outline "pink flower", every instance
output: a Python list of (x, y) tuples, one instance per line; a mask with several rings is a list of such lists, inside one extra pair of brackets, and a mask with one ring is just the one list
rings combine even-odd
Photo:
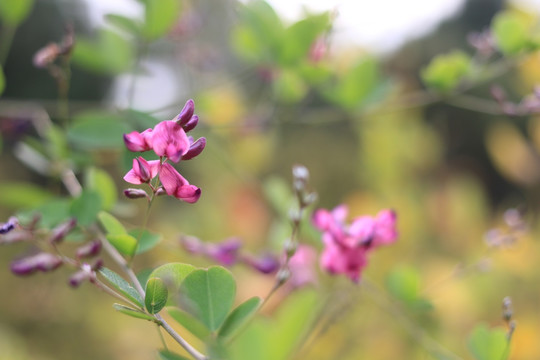
[(300, 244), (295, 253), (290, 259), (288, 264), (291, 274), (289, 282), (293, 288), (301, 287), (310, 284), (317, 284), (317, 275), (315, 270), (315, 266), (317, 259), (317, 254), (314, 248), (308, 245)]
[(367, 263), (367, 254), (377, 247), (392, 243), (397, 239), (396, 220), (396, 213), (391, 210), (381, 210), (375, 218), (370, 216), (361, 216), (354, 219), (350, 225), (345, 222), (348, 210), (343, 204), (330, 211), (323, 209), (317, 210), (314, 214), (312, 220), (314, 226), (323, 232), (322, 238), (325, 247), (321, 259), (321, 267), (332, 274), (344, 274), (357, 283), (361, 277), (361, 272)]
[(165, 156), (173, 162), (177, 163), (183, 155), (187, 153), (190, 148), (190, 142), (184, 130), (176, 121), (171, 120), (169, 121), (163, 121), (155, 126), (152, 136), (152, 147), (155, 153), (159, 156)]
[(159, 160), (148, 161), (141, 157), (133, 159), (133, 166), (131, 170), (124, 176), (124, 180), (130, 183), (134, 184), (138, 184), (147, 183), (157, 175), (159, 170), (160, 162)]
[(126, 146), (130, 151), (135, 152), (142, 152), (147, 151), (152, 149), (152, 135), (153, 129), (147, 129), (141, 133), (134, 131), (128, 134), (124, 134), (124, 141)]
[(167, 194), (189, 203), (193, 203), (197, 202), (201, 194), (201, 190), (197, 187), (189, 184), (189, 182), (181, 175), (168, 163), (164, 163), (159, 173), (159, 178)]

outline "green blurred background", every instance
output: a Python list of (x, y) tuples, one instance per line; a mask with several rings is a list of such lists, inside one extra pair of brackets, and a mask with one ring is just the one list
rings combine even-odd
[[(286, 215), (291, 165), (301, 163), (311, 171), (311, 186), (319, 195), (318, 207), (332, 208), (341, 202), (349, 205), (352, 215), (375, 214), (380, 208), (394, 208), (398, 214), (399, 242), (374, 254), (365, 273), (365, 284), (358, 286), (320, 272), (319, 286), (294, 292), (289, 300), (282, 293), (262, 312), (278, 319), (271, 331), (286, 333), (287, 318), (299, 308), (311, 310), (297, 321), (305, 324), (323, 308), (323, 324), (307, 337), (306, 343), (286, 357), (301, 359), (434, 359), (431, 337), (464, 358), (468, 358), (467, 336), (478, 322), (501, 327), (501, 301), (507, 295), (513, 299), (517, 324), (510, 359), (540, 359), (539, 253), (537, 224), (540, 174), (540, 118), (533, 115), (512, 117), (467, 109), (463, 103), (441, 101), (421, 102), (425, 90), (418, 73), (436, 55), (457, 48), (473, 53), (466, 40), (469, 33), (487, 28), (498, 11), (510, 9), (529, 21), (535, 17), (517, 4), (494, 0), (467, 0), (459, 13), (441, 23), (434, 31), (379, 56), (358, 45), (334, 46), (332, 19), (338, 16), (330, 4), (327, 13), (306, 15), (303, 23), (290, 30), (292, 21), (279, 20), (267, 4), (243, 5), (231, 0), (165, 1), (153, 16), (151, 0), (141, 1), (146, 18), (110, 16), (97, 27), (89, 21), (92, 2), (35, 0), (27, 18), (17, 26), (3, 66), (6, 86), (0, 101), (2, 152), (0, 156), (0, 213), (2, 220), (23, 209), (42, 205), (52, 196), (66, 196), (59, 179), (41, 174), (21, 164), (21, 143), (37, 137), (31, 121), (47, 115), (59, 126), (65, 126), (56, 104), (57, 86), (46, 70), (32, 66), (33, 53), (50, 42), (60, 42), (66, 22), (74, 25), (76, 37), (69, 97), (71, 118), (67, 124), (69, 156), (81, 180), (90, 165), (109, 172), (119, 192), (127, 185), (121, 180), (131, 161), (119, 136), (104, 144), (79, 132), (77, 125), (88, 119), (126, 127), (103, 128), (103, 136), (127, 129), (144, 130), (154, 119), (165, 120), (177, 115), (187, 98), (194, 98), (200, 121), (194, 135), (207, 137), (208, 146), (199, 158), (181, 164), (182, 174), (204, 192), (195, 206), (162, 197), (151, 211), (149, 229), (163, 234), (159, 248), (136, 259), (136, 271), (171, 261), (184, 261), (207, 267), (211, 262), (186, 254), (179, 245), (179, 234), (189, 234), (211, 242), (238, 235), (252, 252), (278, 251), (289, 230)], [(150, 324), (122, 316), (111, 307), (112, 300), (87, 284), (76, 290), (67, 287), (68, 269), (21, 279), (9, 273), (9, 261), (28, 250), (24, 244), (0, 247), (0, 359), (153, 359), (160, 342), (156, 329)], [(530, 93), (540, 79), (539, 53), (532, 52), (491, 82), (476, 86), (467, 93), (490, 100), (489, 87), (493, 82), (504, 86), (515, 101)], [(488, 248), (483, 237), (490, 228), (503, 227), (502, 213), (513, 206), (523, 211), (531, 231), (504, 249)], [(265, 296), (274, 280), (239, 266), (231, 268), (239, 283), (238, 302), (255, 295)], [(130, 227), (142, 222), (145, 204), (119, 198), (113, 211)], [(429, 306), (410, 305), (390, 290), (392, 280), (415, 283), (410, 285)], [(316, 234), (306, 223), (301, 234), (301, 240), (321, 248)], [(3, 21), (0, 36), (5, 48), (14, 27)], [(316, 41), (324, 43), (321, 59), (312, 53)]]

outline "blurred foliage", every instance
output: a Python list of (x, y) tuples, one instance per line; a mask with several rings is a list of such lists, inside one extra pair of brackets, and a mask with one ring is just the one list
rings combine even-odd
[[(466, 359), (538, 359), (540, 355), (538, 313), (538, 222), (540, 130), (538, 113), (508, 114), (489, 94), (489, 84), (499, 83), (512, 92), (505, 101), (521, 101), (540, 80), (538, 18), (515, 9), (485, 13), (485, 23), (477, 23), (477, 13), (468, 11), (439, 30), (384, 59), (360, 49), (341, 50), (332, 43), (334, 13), (307, 13), (297, 22), (286, 22), (265, 1), (215, 1), (140, 0), (141, 17), (107, 13), (104, 26), (89, 31), (82, 1), (69, 5), (79, 10), (60, 12), (63, 2), (0, 0), (1, 40), (12, 36), (0, 48), (0, 130), (3, 141), (0, 162), (0, 213), (5, 220), (16, 211), (23, 220), (41, 213), (41, 226), (55, 226), (72, 215), (82, 224), (100, 223), (113, 245), (126, 255), (140, 254), (133, 265), (144, 279), (173, 278), (173, 284), (151, 279), (152, 297), (140, 299), (132, 287), (111, 268), (100, 273), (127, 298), (154, 311), (163, 307), (189, 341), (202, 349), (209, 338), (218, 339), (205, 350), (221, 356), (224, 342), (231, 341), (229, 355), (234, 359), (382, 359), (455, 358), (447, 349)], [(310, 169), (313, 188), (319, 193), (319, 207), (331, 208), (344, 201), (353, 215), (374, 214), (382, 207), (392, 207), (398, 212), (400, 241), (370, 259), (362, 286), (321, 273), (316, 289), (278, 292), (255, 318), (253, 314), (274, 284), (272, 277), (256, 274), (239, 266), (231, 268), (239, 288), (232, 291), (234, 281), (227, 270), (197, 270), (183, 261), (207, 268), (211, 263), (182, 251), (177, 236), (186, 233), (211, 242), (238, 235), (252, 252), (279, 251), (290, 232), (288, 217), (292, 195), (289, 184), (290, 167), (300, 162)], [(0, 355), (15, 359), (182, 359), (187, 355), (168, 339), (169, 351), (154, 351), (162, 345), (152, 323), (121, 316), (142, 317), (140, 311), (124, 307), (111, 308), (111, 300), (86, 283), (74, 293), (65, 286), (68, 270), (18, 280), (7, 271), (9, 261), (26, 250), (20, 244), (2, 248), (0, 280), (11, 294), (0, 301)], [(121, 198), (122, 178), (134, 157), (123, 149), (122, 135), (133, 130), (141, 131), (176, 115), (189, 96), (195, 100), (201, 123), (193, 136), (205, 136), (209, 144), (199, 159), (181, 163), (182, 174), (204, 190), (200, 201), (192, 206), (161, 197), (152, 207), (147, 230), (142, 231), (144, 203)], [(62, 105), (50, 100), (57, 96), (51, 69), (32, 69), (32, 54), (50, 42), (61, 42), (63, 24), (75, 23), (76, 44), (73, 50), (68, 118)], [(489, 248), (482, 239), (488, 229), (503, 226), (502, 213), (511, 206), (523, 210), (530, 231), (507, 247)], [(497, 55), (484, 59), (465, 45), (464, 27), (478, 31), (489, 25)], [(505, 295), (513, 297), (518, 325), (509, 351), (499, 305)], [(72, 200), (64, 186), (67, 168), (72, 168), (85, 190)], [(200, 281), (221, 295), (197, 310), (188, 306), (205, 294)], [(319, 236), (306, 222), (301, 231), (302, 241), (321, 248)], [(182, 286), (186, 305), (182, 310), (167, 307)], [(167, 82), (173, 84), (175, 102), (163, 106)], [(152, 109), (135, 101), (138, 90), (157, 104)], [(462, 50), (449, 50), (449, 36), (459, 34)], [(152, 63), (167, 66), (167, 79), (157, 78)], [(79, 231), (70, 240), (84, 240), (88, 235)], [(158, 79), (147, 89), (147, 79)]]

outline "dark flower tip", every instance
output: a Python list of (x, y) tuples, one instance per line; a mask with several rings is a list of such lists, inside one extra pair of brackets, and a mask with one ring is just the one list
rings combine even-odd
[(17, 218), (15, 217), (10, 217), (7, 222), (4, 223), (0, 225), (0, 234), (5, 234), (13, 230), (19, 223)]

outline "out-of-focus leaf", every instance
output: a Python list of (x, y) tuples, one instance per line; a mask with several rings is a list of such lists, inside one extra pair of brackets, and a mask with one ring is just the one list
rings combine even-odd
[(181, 299), (186, 308), (186, 310), (198, 319), (212, 331), (216, 331), (222, 325), (230, 310), (233, 304), (236, 292), (236, 283), (229, 271), (222, 267), (214, 266), (206, 270), (202, 269), (191, 272), (183, 281), (180, 289)]
[(165, 350), (160, 350), (159, 353), (160, 360), (190, 360), (187, 358), (172, 352)]
[(104, 16), (108, 23), (113, 25), (120, 29), (132, 34), (138, 34), (141, 29), (141, 24), (135, 20), (121, 15), (113, 14), (108, 14)]
[(322, 34), (330, 26), (330, 18), (328, 13), (324, 13), (324, 14), (311, 16), (295, 23), (286, 29), (285, 28), (282, 45), (280, 49), (279, 60), (280, 64), (287, 65), (297, 64), (301, 60), (307, 57), (308, 54), (312, 45), (318, 36)]
[(0, 183), (0, 205), (9, 208), (28, 208), (38, 206), (52, 198), (52, 194), (33, 184), (21, 182), (12, 183), (8, 182)]
[(327, 64), (323, 63), (318, 63), (314, 64), (306, 61), (300, 64), (298, 68), (298, 72), (302, 77), (307, 82), (312, 85), (321, 85), (328, 81), (332, 74), (332, 70)]
[(99, 270), (99, 274), (103, 275), (112, 286), (119, 291), (130, 300), (142, 307), (144, 303), (143, 302), (139, 294), (131, 284), (130, 284), (119, 275), (113, 271), (104, 267)]
[(127, 256), (133, 256), (136, 250), (137, 246), (137, 239), (132, 236), (128, 234), (109, 234), (105, 236), (109, 242), (121, 253)]
[(113, 216), (105, 211), (101, 211), (98, 215), (101, 224), (108, 234), (116, 235), (121, 234), (127, 234), (127, 231), (123, 225)]
[(449, 53), (436, 56), (421, 72), (422, 79), (427, 86), (442, 92), (446, 92), (455, 89), (469, 72), (471, 67), (471, 61), (468, 55), (461, 51), (454, 51)]
[(152, 273), (153, 269), (145, 269), (137, 273), (137, 278), (141, 284), (146, 284), (149, 278), (150, 278), (150, 274)]
[(0, 67), (0, 95), (2, 94), (5, 88), (5, 78), (3, 70), (1, 64)]
[(525, 49), (530, 41), (529, 27), (522, 17), (518, 13), (510, 11), (505, 11), (496, 15), (493, 20), (491, 26), (491, 30), (496, 43), (499, 49), (506, 54), (516, 54)]
[(230, 338), (242, 328), (256, 312), (261, 304), (262, 303), (262, 299), (258, 297), (254, 297), (247, 300), (234, 309), (227, 317), (223, 325), (219, 331), (218, 336), (223, 339)]
[(0, 0), (0, 17), (5, 24), (13, 27), (18, 26), (22, 21), (26, 19), (30, 12), (33, 6), (34, 2), (33, 0)]
[(84, 226), (92, 224), (96, 220), (98, 212), (101, 210), (101, 199), (99, 195), (95, 192), (91, 190), (84, 190), (78, 197), (73, 200), (70, 209), (70, 214), (77, 218), (77, 223)]
[(348, 71), (340, 76), (335, 84), (321, 87), (322, 93), (330, 100), (347, 109), (353, 109), (361, 106), (368, 96), (376, 89), (380, 79), (379, 67), (375, 59), (371, 58), (364, 58), (359, 61)]
[(135, 309), (119, 304), (114, 303), (113, 306), (114, 309), (124, 314), (135, 318), (142, 319), (154, 322), (156, 322), (155, 318), (145, 313)]
[(76, 115), (73, 120), (73, 124), (68, 130), (68, 138), (73, 145), (79, 148), (88, 149), (119, 148), (123, 146), (123, 134), (129, 133), (131, 129), (124, 123), (122, 118), (114, 114), (99, 112), (85, 112)]
[(135, 127), (143, 129), (152, 128), (159, 122), (159, 120), (147, 113), (140, 111), (132, 109), (128, 109), (125, 114), (126, 117), (129, 123)]
[(263, 187), (264, 193), (267, 200), (271, 204), (275, 211), (284, 217), (288, 218), (289, 210), (291, 207), (295, 200), (293, 194), (291, 190), (291, 186), (287, 183), (281, 178), (277, 177), (271, 177), (264, 182)]
[(40, 225), (46, 228), (52, 228), (69, 217), (70, 213), (71, 199), (52, 199), (33, 209), (17, 214), (17, 216), (22, 223), (29, 223), (37, 213), (40, 217)]
[(98, 39), (93, 41), (79, 36), (77, 39), (77, 44), (74, 48), (72, 58), (76, 64), (88, 70), (103, 74), (117, 74), (129, 69), (132, 63), (134, 55), (133, 44), (120, 35), (113, 31), (107, 29), (103, 29), (99, 32)]
[(473, 330), (468, 339), (468, 345), (469, 349), (475, 358), (477, 360), (505, 360), (508, 358), (510, 347), (504, 330), (500, 328), (489, 329), (486, 324), (478, 324)]
[(143, 0), (145, 7), (145, 18), (142, 30), (143, 36), (149, 40), (157, 39), (167, 33), (174, 25), (178, 20), (181, 7), (180, 8), (181, 2), (177, 0)]
[(270, 319), (262, 318), (257, 318), (246, 327), (245, 331), (241, 332), (229, 346), (230, 354), (230, 359), (241, 360), (249, 360), (253, 359), (264, 360), (287, 359), (295, 347), (303, 337), (310, 326), (312, 326), (312, 321), (319, 308), (321, 302), (314, 291), (303, 290), (294, 293), (287, 297), (286, 301), (281, 305), (279, 311)]
[(67, 156), (69, 151), (68, 149), (66, 135), (64, 131), (57, 126), (54, 125), (49, 127), (46, 134), (47, 144), (47, 148), (49, 153), (53, 159), (65, 159)]
[(394, 269), (388, 276), (386, 280), (386, 287), (393, 296), (406, 303), (413, 303), (419, 296), (421, 282), (419, 273), (416, 269), (409, 267), (399, 267), (401, 268)]
[(277, 77), (274, 81), (274, 91), (277, 98), (281, 101), (287, 103), (295, 103), (303, 99), (308, 92), (308, 88), (302, 79), (296, 71), (289, 69), (282, 69)]
[(158, 234), (150, 232), (147, 230), (134, 229), (127, 232), (132, 236), (138, 240), (138, 246), (136, 252), (138, 254), (146, 252), (154, 248), (161, 240), (161, 236)]
[(231, 39), (232, 47), (240, 58), (252, 62), (259, 62), (263, 60), (266, 54), (265, 43), (260, 41), (253, 29), (245, 25), (238, 25), (231, 31)]
[(85, 183), (87, 188), (96, 192), (101, 198), (102, 204), (104, 210), (111, 210), (114, 206), (117, 200), (117, 193), (115, 184), (113, 180), (108, 173), (101, 169), (92, 167), (87, 170), (86, 174)]
[(162, 279), (158, 278), (150, 278), (146, 284), (145, 297), (145, 305), (148, 312), (152, 314), (155, 314), (161, 311), (165, 305), (167, 301), (168, 297), (168, 291), (166, 286)]
[(179, 309), (174, 307), (166, 309), (170, 316), (187, 330), (201, 340), (206, 341), (210, 335), (210, 332), (207, 327), (194, 317), (190, 314)]

